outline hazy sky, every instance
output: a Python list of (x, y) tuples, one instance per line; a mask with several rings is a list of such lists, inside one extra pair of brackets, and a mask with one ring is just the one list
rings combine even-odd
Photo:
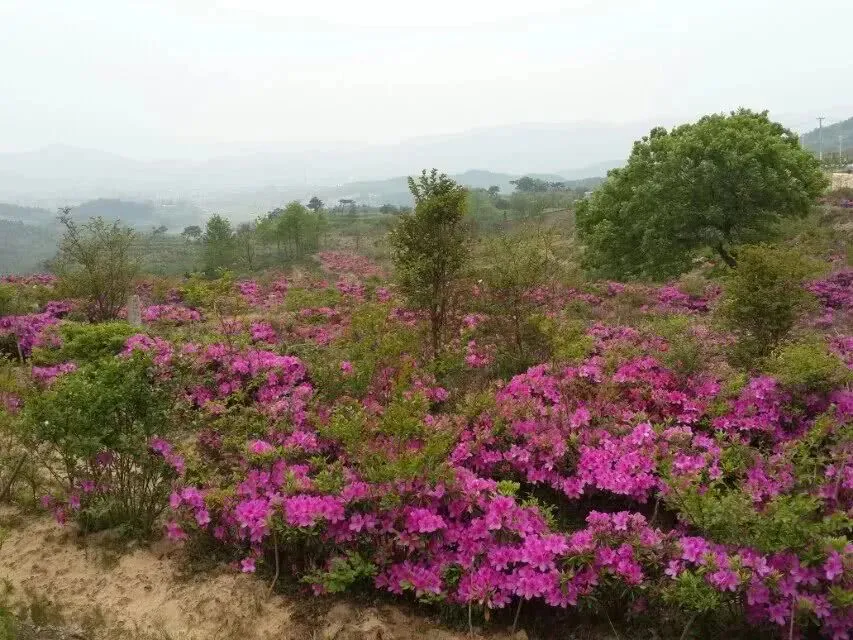
[(811, 114), (853, 104), (853, 0), (588, 0), (263, 0), (0, 0), (0, 151), (23, 150), (59, 143), (109, 150), (141, 158), (209, 153), (235, 143), (285, 142), (297, 146), (332, 143), (392, 142), (404, 138), (521, 122), (635, 121), (674, 116), (686, 118), (743, 105), (784, 113)]

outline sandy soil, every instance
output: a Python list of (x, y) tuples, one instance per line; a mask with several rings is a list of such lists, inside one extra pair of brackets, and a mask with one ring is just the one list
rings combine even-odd
[(267, 597), (267, 586), (258, 579), (225, 569), (187, 576), (180, 570), (180, 551), (166, 542), (117, 554), (95, 540), (78, 540), (71, 530), (62, 528), (46, 518), (26, 519), (13, 529), (0, 550), (0, 580), (12, 587), (6, 602), (18, 606), (37, 603), (43, 617), (45, 609), (61, 616), (61, 625), (70, 631), (68, 637), (91, 638), (202, 640), (290, 640), (353, 640), (363, 638), (373, 640), (460, 640), (465, 637), (393, 607), (366, 607), (320, 599), (278, 596)]

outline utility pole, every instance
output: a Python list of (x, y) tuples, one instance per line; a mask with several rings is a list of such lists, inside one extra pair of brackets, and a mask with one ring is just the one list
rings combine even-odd
[(819, 125), (819, 160), (822, 161), (822, 141), (823, 143), (822, 136), (822, 125), (825, 117), (818, 117)]

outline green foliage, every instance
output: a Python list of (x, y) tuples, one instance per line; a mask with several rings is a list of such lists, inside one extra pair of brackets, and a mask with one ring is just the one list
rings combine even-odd
[(234, 279), (230, 271), (220, 272), (219, 277), (213, 279), (203, 278), (197, 275), (191, 276), (181, 288), (181, 293), (186, 303), (191, 307), (211, 309), (218, 303), (234, 295)]
[(285, 208), (277, 208), (258, 221), (257, 229), (260, 239), (267, 244), (275, 245), (279, 260), (298, 260), (316, 252), (326, 225), (325, 219), (321, 212), (322, 202), (312, 200), (307, 208), (297, 201), (290, 202)]
[(137, 333), (138, 329), (123, 321), (116, 321), (94, 324), (66, 321), (59, 325), (58, 330), (62, 345), (55, 349), (44, 347), (36, 348), (33, 353), (33, 361), (38, 364), (52, 364), (70, 361), (78, 363), (94, 362), (102, 358), (117, 355), (122, 349), (128, 337)]
[(107, 223), (103, 218), (93, 218), (80, 226), (71, 218), (70, 209), (65, 209), (59, 219), (65, 228), (54, 267), (60, 277), (60, 289), (70, 297), (82, 298), (88, 303), (88, 316), (96, 322), (115, 319), (132, 291), (133, 283), (140, 269), (136, 253), (138, 236), (132, 229), (122, 226), (120, 222)]
[(235, 254), (236, 262), (244, 269), (248, 271), (254, 270), (257, 265), (257, 261), (256, 230), (254, 224), (249, 222), (238, 225), (235, 235)]
[(713, 588), (699, 572), (687, 570), (682, 572), (663, 593), (663, 598), (665, 602), (675, 605), (687, 611), (699, 613), (707, 613), (717, 610), (721, 605), (720, 592)]
[(800, 315), (814, 305), (814, 297), (803, 288), (803, 280), (816, 274), (817, 269), (814, 263), (796, 252), (763, 245), (743, 247), (739, 257), (739, 267), (731, 272), (725, 282), (724, 291), (718, 310), (718, 316), (726, 327), (738, 337), (738, 344), (734, 356), (741, 362), (750, 363), (770, 352), (789, 332)]
[(700, 250), (711, 249), (731, 267), (737, 263), (733, 247), (741, 243), (761, 241), (771, 236), (780, 218), (805, 215), (828, 183), (813, 156), (799, 147), (797, 136), (763, 114), (742, 109), (727, 116), (716, 114), (668, 131), (659, 127), (634, 145), (626, 167), (611, 171), (606, 182), (577, 206), (577, 229), (586, 247), (584, 258), (587, 268), (604, 277), (664, 279), (686, 271)]
[(434, 169), (428, 174), (425, 170), (418, 179), (409, 178), (409, 187), (416, 203), (414, 214), (402, 216), (391, 235), (393, 256), (401, 291), (412, 307), (426, 311), (430, 321), (432, 353), (436, 357), (440, 351), (442, 334), (451, 305), (454, 283), (468, 255), (467, 235), (464, 225), (466, 206), (466, 190), (451, 179)]
[[(73, 491), (81, 478), (92, 478), (110, 489), (104, 493), (94, 493), (87, 498), (78, 514), (81, 525), (88, 530), (119, 525), (143, 534), (148, 533), (165, 504), (171, 473), (162, 460), (149, 451), (149, 442), (153, 436), (168, 436), (172, 432), (174, 402), (168, 389), (157, 379), (149, 361), (138, 353), (132, 358), (106, 359), (87, 365), (59, 379), (48, 389), (29, 398), (22, 416), (27, 436), (35, 446), (47, 447), (51, 454), (46, 461), (55, 477), (62, 479), (66, 491)], [(105, 464), (96, 458), (105, 451), (111, 454), (112, 462)]]
[(284, 306), (287, 311), (298, 311), (311, 308), (334, 307), (340, 303), (342, 299), (340, 292), (334, 288), (301, 288), (295, 287), (288, 290), (284, 300)]
[(655, 357), (669, 369), (681, 375), (690, 375), (700, 370), (705, 363), (705, 355), (700, 342), (693, 333), (690, 318), (684, 315), (673, 314), (662, 316), (656, 316), (647, 323), (649, 331), (667, 340), (667, 346), (666, 350), (658, 352)]
[(784, 344), (772, 352), (765, 365), (764, 370), (786, 386), (809, 392), (814, 391), (827, 391), (842, 386), (851, 380), (851, 372), (840, 358), (829, 351), (825, 340), (817, 336), (812, 336), (798, 341)]
[(447, 458), (455, 439), (455, 433), (446, 426), (428, 425), (425, 420), (429, 403), (421, 393), (406, 394), (401, 391), (388, 403), (382, 416), (376, 417), (369, 416), (361, 406), (354, 402), (338, 405), (328, 423), (320, 428), (320, 434), (340, 442), (351, 459), (355, 461), (365, 479), (371, 482), (390, 482), (401, 479), (412, 480), (418, 478), (436, 481), (446, 478), (448, 473)]
[(33, 312), (39, 305), (38, 299), (29, 291), (22, 287), (11, 284), (0, 283), (0, 317), (11, 315), (20, 315)]
[(18, 637), (18, 625), (15, 618), (9, 610), (0, 604), (0, 640), (16, 640)]
[(36, 284), (10, 283), (0, 283), (0, 317), (11, 315), (22, 315), (37, 312), (47, 302), (62, 296), (50, 286)]
[(328, 593), (341, 593), (347, 590), (358, 581), (369, 579), (375, 576), (377, 572), (377, 567), (357, 552), (349, 552), (344, 556), (340, 556), (330, 559), (327, 570), (317, 570), (306, 575), (302, 578), (303, 582), (322, 585)]
[[(344, 337), (328, 347), (312, 349), (301, 353), (310, 363), (310, 367), (318, 392), (326, 399), (330, 400), (345, 395), (356, 398), (364, 396), (380, 368), (399, 364), (406, 354), (416, 353), (420, 347), (420, 333), (414, 328), (403, 327), (388, 319), (388, 306), (367, 302), (353, 311), (348, 329)], [(343, 360), (353, 363), (353, 371), (345, 375), (341, 372), (340, 365)]]
[(182, 237), (188, 242), (194, 240), (198, 240), (203, 236), (203, 232), (200, 226), (196, 225), (190, 225), (185, 227), (181, 234)]
[(541, 331), (549, 341), (550, 346), (551, 358), (554, 362), (562, 364), (575, 364), (579, 363), (591, 354), (594, 348), (594, 340), (587, 332), (587, 323), (580, 319), (572, 317), (555, 317), (539, 316), (536, 320)]
[(204, 269), (206, 274), (214, 275), (232, 266), (236, 257), (236, 239), (230, 221), (222, 216), (215, 214), (207, 222), (206, 229), (202, 239), (204, 250)]
[(484, 265), (479, 274), (485, 286), (486, 300), (486, 311), (490, 318), (495, 335), (504, 338), (499, 360), (509, 355), (512, 362), (509, 373), (518, 373), (542, 358), (541, 347), (546, 341), (533, 317), (539, 306), (529, 295), (530, 291), (544, 285), (551, 277), (556, 267), (552, 251), (553, 238), (549, 235), (523, 229), (514, 233), (500, 235), (487, 242), (483, 259)]
[(769, 553), (789, 550), (806, 554), (811, 546), (819, 545), (825, 538), (842, 534), (853, 524), (853, 519), (838, 512), (828, 517), (821, 516), (821, 499), (804, 492), (778, 495), (760, 509), (756, 508), (750, 496), (741, 490), (727, 488), (720, 483), (714, 483), (710, 488), (701, 491), (695, 486), (677, 492), (667, 499), (691, 525), (701, 530), (710, 538), (720, 543), (754, 547), (762, 552)]

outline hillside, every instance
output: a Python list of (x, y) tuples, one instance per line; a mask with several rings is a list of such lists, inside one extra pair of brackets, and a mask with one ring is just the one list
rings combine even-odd
[(59, 238), (58, 228), (30, 225), (19, 222), (0, 219), (0, 273), (31, 273), (40, 270), (42, 262), (54, 256)]
[[(408, 206), (412, 204), (411, 194), (408, 189), (406, 175), (383, 180), (348, 183), (332, 189), (319, 188), (317, 192), (327, 205), (332, 206), (339, 198), (346, 198), (373, 205), (385, 203)], [(499, 186), (502, 194), (510, 194), (515, 190), (511, 182), (525, 175), (543, 180), (554, 182), (563, 182), (570, 188), (596, 186), (604, 176), (604, 172), (597, 175), (601, 177), (588, 177), (584, 179), (568, 179), (561, 174), (545, 173), (512, 174), (482, 170), (470, 170), (450, 176), (459, 183), (473, 189), (486, 189), (492, 186)]]
[(0, 202), (0, 220), (17, 221), (32, 224), (45, 224), (55, 221), (56, 215), (54, 211), (38, 207), (22, 206), (14, 204)]
[[(842, 155), (853, 156), (853, 117), (836, 123), (824, 126), (822, 131), (823, 149), (824, 153), (837, 153), (841, 149)], [(820, 145), (821, 133), (818, 127), (802, 135), (802, 142), (806, 147), (815, 152), (819, 151)]]

